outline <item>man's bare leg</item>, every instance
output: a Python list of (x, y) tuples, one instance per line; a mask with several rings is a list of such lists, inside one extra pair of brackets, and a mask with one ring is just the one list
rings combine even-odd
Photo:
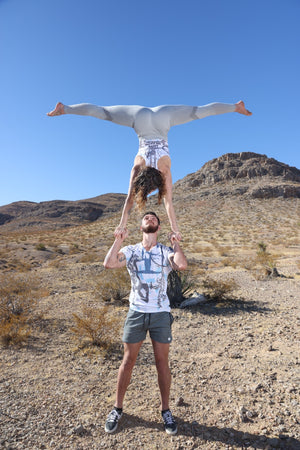
[(64, 105), (60, 102), (58, 102), (54, 110), (46, 114), (49, 116), (56, 116), (60, 115), (65, 114), (64, 109)]
[(152, 340), (158, 377), (158, 382), (161, 395), (161, 411), (169, 409), (169, 400), (171, 381), (171, 374), (168, 361), (169, 349), (170, 344), (159, 343), (159, 342)]
[(141, 346), (143, 341), (136, 343), (132, 344), (124, 343), (124, 355), (122, 363), (119, 369), (118, 375), (116, 395), (116, 400), (115, 405), (118, 409), (123, 407), (123, 401), (125, 394), (130, 382), (131, 378), (132, 371), (134, 366)]
[(235, 112), (237, 112), (241, 114), (249, 116), (252, 115), (252, 112), (251, 112), (245, 108), (244, 102), (242, 101), (240, 101), (235, 104), (236, 107)]

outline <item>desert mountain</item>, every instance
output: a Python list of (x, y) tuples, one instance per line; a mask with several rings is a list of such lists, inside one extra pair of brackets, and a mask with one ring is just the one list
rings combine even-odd
[(200, 197), (216, 194), (221, 196), (230, 195), (243, 195), (247, 197), (258, 198), (272, 198), (281, 197), (286, 198), (291, 197), (300, 198), (300, 170), (295, 167), (291, 167), (265, 155), (249, 152), (244, 152), (240, 153), (229, 153), (208, 162), (198, 171), (188, 175), (174, 184), (174, 189), (178, 191), (182, 190), (186, 192), (196, 189)]
[(100, 217), (107, 216), (112, 213), (119, 210), (123, 204), (126, 194), (105, 194), (90, 199), (75, 201), (67, 201), (61, 200), (47, 201), (39, 203), (24, 201), (16, 202), (0, 207), (0, 226), (5, 226), (6, 229), (17, 229), (22, 227), (31, 226), (46, 228), (52, 228), (67, 227), (95, 221)]
[[(188, 175), (174, 184), (174, 200), (177, 206), (182, 202), (191, 201), (209, 196), (227, 197), (242, 196), (246, 198), (264, 199), (269, 198), (300, 198), (300, 170), (278, 161), (265, 155), (249, 152), (225, 154), (206, 163), (200, 170)], [(104, 194), (90, 199), (75, 201), (67, 201), (57, 200), (38, 203), (22, 201), (0, 207), (0, 227), (9, 230), (19, 229), (23, 227), (32, 226), (45, 229), (67, 227), (95, 221), (108, 216), (121, 209), (125, 199), (125, 194)]]

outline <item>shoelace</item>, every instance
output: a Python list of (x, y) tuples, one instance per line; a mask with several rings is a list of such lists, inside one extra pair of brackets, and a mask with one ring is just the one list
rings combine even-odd
[(112, 422), (114, 422), (116, 418), (119, 419), (120, 417), (120, 416), (116, 410), (113, 410), (109, 415), (107, 421)]
[(165, 423), (169, 425), (174, 424), (174, 420), (170, 411), (169, 411), (165, 413), (164, 412), (163, 418), (165, 422)]

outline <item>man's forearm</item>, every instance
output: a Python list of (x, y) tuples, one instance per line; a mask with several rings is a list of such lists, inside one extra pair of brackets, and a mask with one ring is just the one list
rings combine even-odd
[(123, 240), (119, 238), (120, 239), (115, 239), (115, 240), (112, 246), (108, 252), (104, 260), (103, 264), (105, 268), (115, 268), (122, 267), (125, 265), (126, 261), (126, 257), (121, 252), (119, 255), (119, 251), (123, 242)]
[(173, 260), (177, 270), (185, 270), (187, 267), (187, 260), (178, 242), (175, 242), (173, 246), (174, 253)]

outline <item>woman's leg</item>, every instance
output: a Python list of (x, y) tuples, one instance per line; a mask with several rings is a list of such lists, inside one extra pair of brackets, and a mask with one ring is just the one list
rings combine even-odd
[(60, 115), (65, 114), (64, 109), (64, 105), (60, 102), (58, 102), (53, 110), (47, 113), (48, 116), (53, 117), (51, 116), (56, 116)]
[(92, 104), (86, 103), (71, 105), (65, 105), (59, 102), (56, 106), (54, 110), (46, 114), (51, 117), (66, 114), (70, 114), (86, 116), (91, 116), (102, 120), (106, 120), (125, 126), (133, 127), (135, 116), (142, 107), (136, 106), (125, 105), (107, 106), (99, 106)]
[(208, 116), (215, 115), (223, 114), (231, 112), (237, 112), (241, 114), (247, 115), (251, 115), (252, 113), (246, 109), (243, 100), (235, 104), (217, 103), (213, 103), (202, 106), (173, 105), (168, 105), (162, 106), (157, 109), (157, 114), (161, 116), (162, 119), (167, 117), (171, 126), (179, 125), (198, 119), (204, 118)]

